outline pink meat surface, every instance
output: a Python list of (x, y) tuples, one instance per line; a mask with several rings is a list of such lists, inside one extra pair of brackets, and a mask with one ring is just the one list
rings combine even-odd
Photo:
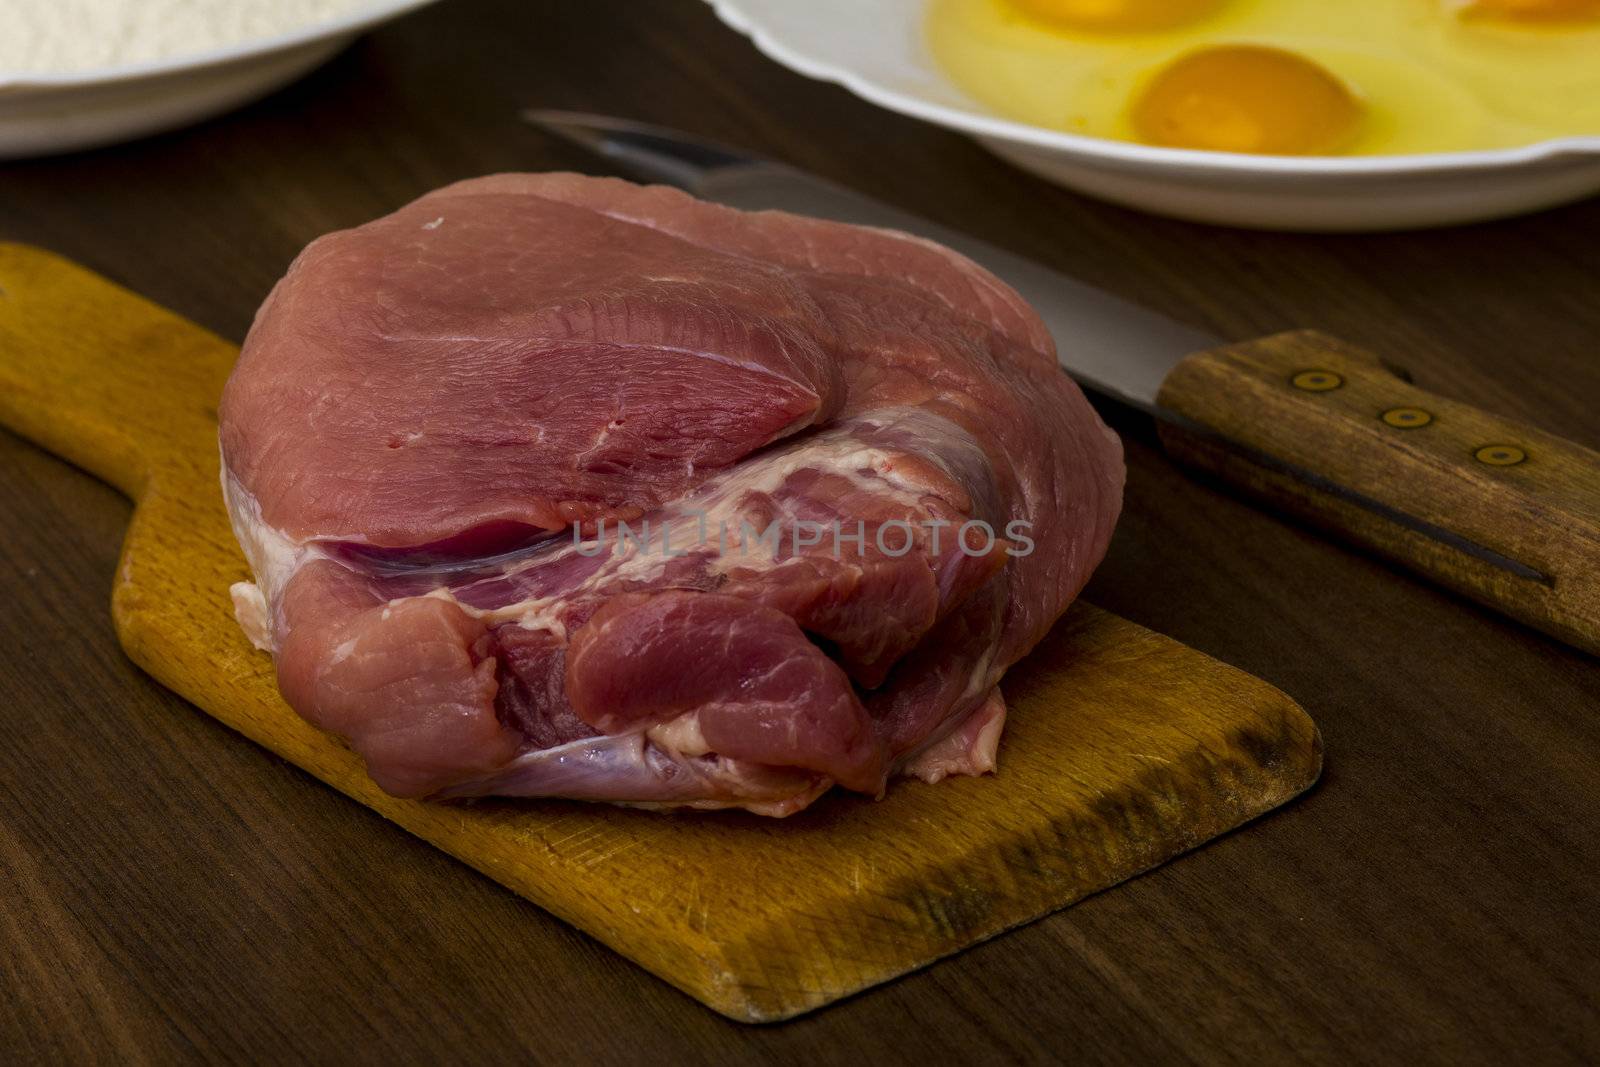
[(745, 213), (618, 180), (551, 174), (496, 176), (449, 185), (377, 221), (311, 243), (263, 305), (221, 403), (224, 495), (256, 579), (232, 590), (241, 625), (275, 660), (284, 697), (306, 719), (347, 739), (380, 786), (401, 797), (547, 796), (664, 807), (739, 807), (774, 816), (798, 811), (834, 784), (876, 796), (895, 773), (937, 779), (992, 770), (1006, 710), (997, 683), (1065, 611), (1105, 552), (1121, 503), (1121, 446), (1058, 367), (1046, 328), (1014, 292), (970, 261), (916, 237), (769, 212)]

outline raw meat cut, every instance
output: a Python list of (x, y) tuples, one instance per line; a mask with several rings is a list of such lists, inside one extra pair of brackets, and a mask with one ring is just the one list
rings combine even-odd
[(496, 176), (449, 185), (373, 223), (318, 239), (301, 254), (261, 308), (220, 406), (224, 494), (256, 581), (233, 587), (237, 616), (257, 645), (274, 653), (283, 696), (308, 721), (348, 739), (382, 788), (405, 797), (549, 796), (663, 807), (738, 807), (778, 816), (802, 809), (833, 784), (876, 796), (896, 772), (932, 780), (992, 770), (1006, 710), (996, 684), (1061, 615), (1103, 555), (1121, 504), (1121, 446), (1058, 367), (1046, 328), (1012, 290), (955, 252), (904, 234), (705, 204), (675, 190), (565, 174)]

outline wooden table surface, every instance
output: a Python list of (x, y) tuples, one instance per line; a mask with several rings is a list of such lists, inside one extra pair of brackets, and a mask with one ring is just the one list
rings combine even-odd
[[(1600, 833), (1600, 664), (1180, 474), (1158, 451), (1148, 419), (1111, 411), (1129, 446), (1127, 511), (1091, 599), (1283, 687), (1321, 723), (1329, 759), (1322, 785), (1298, 803), (1162, 869), (907, 978), (790, 1024), (755, 1029), (731, 1023), (195, 711), (130, 666), (111, 633), (106, 601), (129, 508), (115, 493), (10, 435), (0, 439), (0, 1060), (346, 1059), (571, 1062), (938, 1062), (941, 1056), (1104, 1063), (1269, 1061), (1582, 1062), (1600, 1058)], [(1011, 170), (962, 137), (891, 115), (777, 68), (695, 2), (450, 0), (374, 34), (308, 79), (238, 114), (138, 144), (0, 168), (0, 236), (56, 249), (233, 338), (294, 253), (313, 236), (381, 214), (437, 184), (487, 171), (595, 167), (516, 120), (521, 105), (581, 108), (670, 123), (764, 151), (962, 227), (1232, 338), (1313, 325), (1382, 351), (1425, 385), (1600, 448), (1600, 200), (1520, 220), (1434, 233), (1327, 237), (1234, 232), (1159, 220), (1084, 200)]]

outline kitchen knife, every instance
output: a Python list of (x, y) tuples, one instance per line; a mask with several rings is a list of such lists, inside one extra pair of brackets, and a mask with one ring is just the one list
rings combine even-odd
[(601, 155), (632, 176), (682, 187), (698, 197), (747, 210), (773, 209), (910, 232), (957, 249), (1012, 285), (1040, 314), (1056, 340), (1063, 368), (1084, 387), (1157, 415), (1160, 437), (1173, 458), (1221, 477), (1288, 511), (1579, 648), (1600, 655), (1600, 455), (1569, 441), (1419, 389), (1388, 370), (1374, 354), (1309, 329), (1233, 344), (1176, 322), (999, 248), (787, 166), (754, 157), (668, 129), (603, 116), (532, 109), (523, 115), (532, 124)]

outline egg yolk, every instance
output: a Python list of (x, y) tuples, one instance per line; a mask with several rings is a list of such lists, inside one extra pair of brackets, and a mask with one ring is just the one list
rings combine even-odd
[(1589, 20), (1600, 17), (1600, 0), (1470, 0), (1462, 9), (1465, 16), (1529, 22), (1560, 22)]
[(1230, 45), (1201, 49), (1176, 60), (1156, 74), (1135, 100), (1130, 117), (1138, 139), (1153, 145), (1231, 152), (1285, 155), (1334, 154), (1348, 145), (1359, 128), (1363, 107), (1342, 81), (1317, 64), (1291, 52), (1263, 46)]
[(1196, 20), (1217, 10), (1227, 0), (1011, 0), (1014, 6), (1036, 19), (1068, 29), (1094, 31), (1144, 31), (1166, 29)]

